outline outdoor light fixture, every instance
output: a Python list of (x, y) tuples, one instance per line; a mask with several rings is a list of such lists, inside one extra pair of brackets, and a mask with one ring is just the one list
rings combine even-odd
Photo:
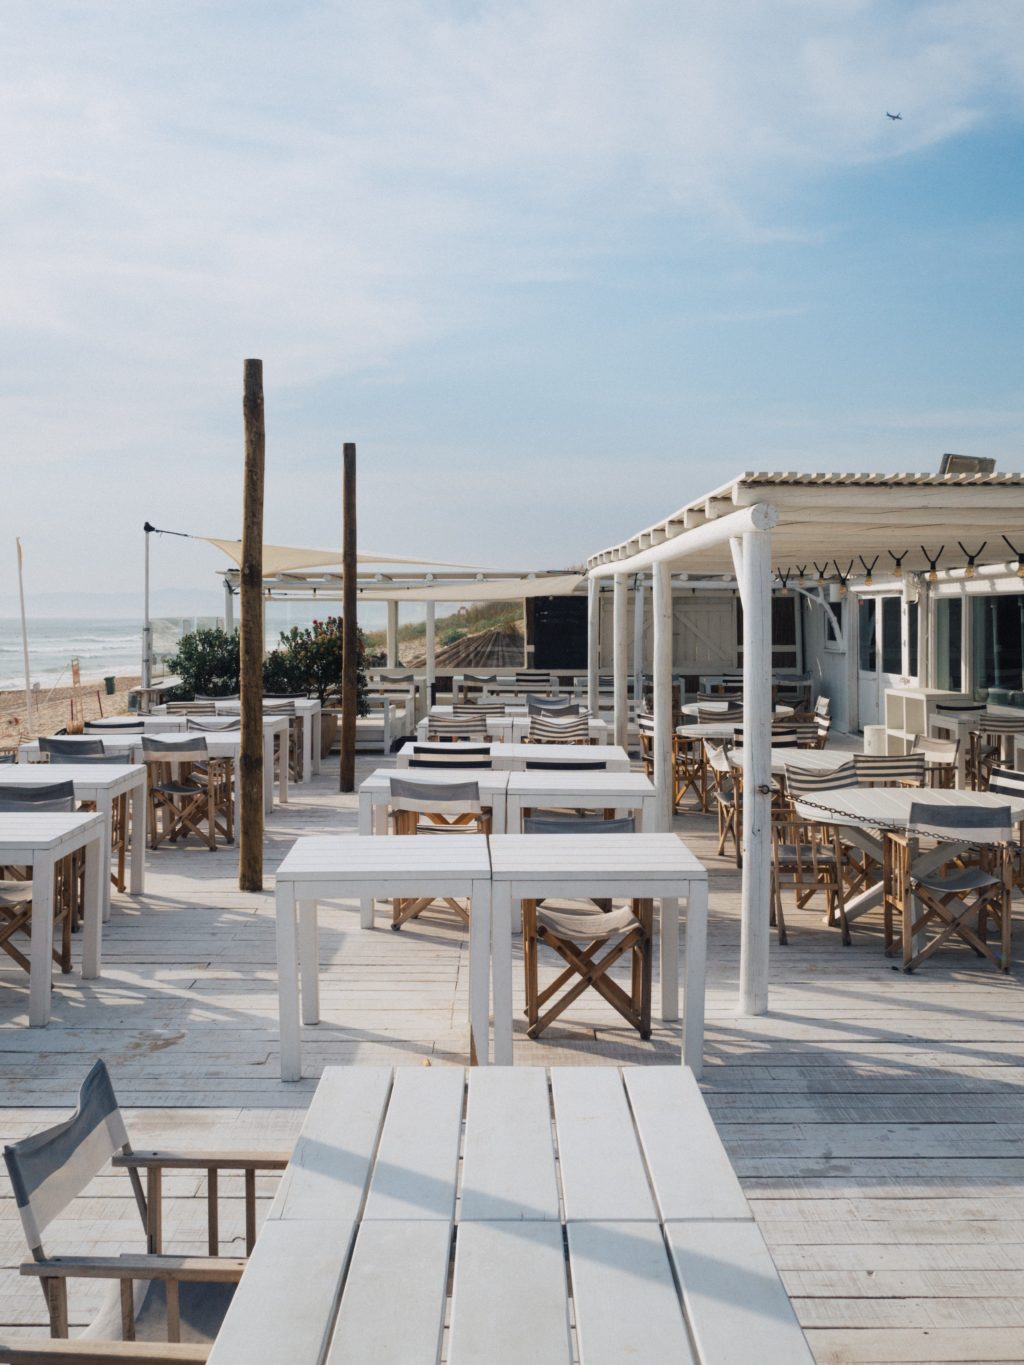
[(934, 556), (922, 545), (921, 548), (922, 553), (929, 563), (929, 569), (927, 577), (929, 582), (937, 582), (937, 570), (938, 564), (944, 549), (944, 545), (940, 547)]
[(839, 590), (841, 597), (846, 597), (848, 590), (848, 580), (853, 568), (854, 561), (851, 559), (845, 575), (839, 567), (838, 562), (833, 561), (839, 580), (840, 585)]
[(823, 589), (826, 582), (825, 574), (828, 567), (828, 563), (824, 566), (820, 566), (814, 561), (814, 566), (818, 573), (817, 584), (818, 588)]
[(977, 559), (981, 554), (988, 541), (982, 543), (976, 551), (972, 552), (968, 551), (962, 542), (958, 542), (959, 547), (967, 558), (967, 563), (964, 573), (964, 577), (968, 579), (973, 579), (976, 575), (975, 563)]
[(894, 564), (893, 575), (898, 578), (902, 577), (903, 572), (902, 567), (902, 562), (909, 551), (905, 551), (898, 556), (891, 551), (887, 551), (889, 557), (893, 560)]
[(798, 585), (803, 587), (805, 583), (806, 565), (802, 566), (797, 566), (798, 580)]
[(781, 595), (785, 596), (789, 596), (788, 580), (791, 575), (791, 571), (787, 574), (783, 574), (780, 567), (776, 572), (781, 584)]
[(862, 556), (857, 556), (865, 570), (865, 586), (870, 587), (873, 582), (872, 572), (879, 556), (877, 554), (869, 565)]
[(1017, 576), (1024, 579), (1024, 551), (1017, 549), (1004, 533), (1002, 538), (1017, 558)]

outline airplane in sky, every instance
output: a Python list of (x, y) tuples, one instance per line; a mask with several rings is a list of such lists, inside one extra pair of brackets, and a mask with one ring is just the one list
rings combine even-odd
[(896, 121), (902, 121), (902, 113), (894, 113), (896, 114), (886, 112), (886, 117), (891, 120)]

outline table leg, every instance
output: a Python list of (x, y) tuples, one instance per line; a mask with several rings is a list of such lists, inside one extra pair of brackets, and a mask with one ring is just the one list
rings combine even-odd
[(312, 732), (311, 740), (312, 744), (311, 765), (311, 772), (318, 775), (321, 770), (322, 722), (322, 713), (318, 710), (311, 716), (312, 724), (311, 728)]
[[(358, 834), (366, 836), (371, 835), (374, 831), (374, 812), (372, 796), (368, 791), (360, 791), (358, 798)], [(360, 900), (360, 926), (364, 929), (374, 929), (374, 901), (372, 897), (362, 896)]]
[(281, 1067), (282, 1081), (296, 1081), (301, 1079), (301, 1038), (299, 1016), (298, 955), (295, 893), (293, 884), (279, 882), (276, 889), (276, 929)]
[(679, 1016), (678, 995), (679, 989), (678, 944), (679, 938), (679, 900), (675, 897), (662, 897), (660, 915), (660, 967), (661, 1017), (664, 1022), (674, 1022)]
[(492, 930), (492, 888), (489, 880), (473, 882), (471, 893), (470, 916), (469, 975), (470, 1060), (472, 1065), (487, 1065), (490, 1059), (489, 1032), (490, 991), (489, 986), (490, 946)]
[(277, 731), (277, 742), (280, 755), (278, 775), (278, 799), (280, 804), (284, 805), (288, 804), (289, 770), (289, 732), (286, 727), (283, 732)]
[(32, 889), (33, 911), (30, 923), (30, 968), (29, 1025), (35, 1027), (45, 1026), (50, 1020), (54, 900), (55, 887), (54, 862), (52, 855), (43, 855), (33, 864)]
[(303, 1024), (314, 1025), (320, 1023), (319, 997), (318, 907), (316, 901), (303, 901), (298, 903), (298, 940), (301, 983), (301, 1015)]
[(102, 918), (104, 922), (109, 921), (111, 910), (111, 886), (110, 873), (112, 818), (112, 798), (109, 791), (98, 791), (95, 802), (97, 813), (101, 815), (103, 822), (103, 831), (101, 843), (101, 855), (106, 874), (103, 879), (103, 888), (101, 894)]
[(83, 949), (82, 972), (83, 979), (97, 979), (101, 972), (102, 914), (104, 893), (109, 891), (109, 835), (102, 832), (99, 836), (85, 846), (85, 901), (83, 909)]
[(492, 883), (491, 934), (492, 991), (493, 1009), (494, 1061), (496, 1065), (511, 1065), (513, 1060), (512, 1037), (512, 947), (511, 923), (513, 907), (510, 883)]
[(708, 909), (708, 883), (702, 880), (690, 882), (688, 890), (685, 936), (685, 974), (682, 1063), (691, 1069), (696, 1079), (702, 1076), (706, 978), (706, 956)]
[(273, 807), (273, 773), (274, 739), (273, 732), (264, 728), (263, 735), (263, 773), (264, 807), (265, 814), (271, 814)]
[(130, 789), (128, 795), (128, 813), (130, 832), (130, 877), (129, 888), (131, 896), (142, 895), (145, 891), (145, 854), (146, 844), (145, 833), (146, 787), (144, 780)]
[(657, 818), (657, 799), (653, 796), (644, 798), (635, 813), (638, 820), (637, 831), (656, 832)]
[(309, 782), (312, 771), (311, 726), (309, 722), (311, 718), (307, 715), (302, 715), (301, 720), (302, 766), (302, 782)]
[(497, 806), (492, 806), (492, 819), (493, 833), (514, 833), (519, 834), (523, 832), (523, 800), (521, 796), (514, 795), (506, 795), (503, 822), (503, 828), (498, 829)]

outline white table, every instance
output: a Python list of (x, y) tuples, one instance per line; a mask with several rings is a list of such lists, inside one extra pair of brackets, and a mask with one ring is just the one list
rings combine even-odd
[(31, 919), (29, 1009), (29, 1026), (45, 1026), (50, 1020), (53, 935), (53, 905), (56, 862), (80, 849), (85, 849), (85, 899), (83, 909), (83, 937), (82, 978), (95, 980), (101, 973), (101, 951), (103, 888), (108, 879), (109, 863), (104, 863), (105, 823), (100, 814), (11, 812), (0, 814), (0, 865), (28, 866), (32, 868), (33, 913)]
[(678, 1019), (678, 945), (679, 899), (686, 899), (686, 962), (683, 1031), (683, 1060), (699, 1077), (702, 1066), (708, 891), (708, 872), (677, 836), (665, 833), (642, 834), (503, 835), (490, 839), (492, 878), (492, 954), (495, 1063), (503, 1066), (512, 1062), (512, 904), (517, 901), (549, 897), (656, 898), (661, 900), (660, 964), (661, 972), (661, 1019), (668, 1021)]
[[(492, 742), (482, 741), (488, 749), (494, 770), (525, 771), (528, 762), (554, 762), (564, 764), (604, 763), (607, 771), (627, 772), (631, 770), (631, 761), (628, 754), (620, 745), (556, 745)], [(411, 759), (415, 757), (415, 744), (405, 744), (395, 757), (396, 767), (407, 768)], [(454, 752), (458, 752), (458, 746), (454, 746)], [(433, 750), (441, 745), (432, 745)]]
[[(321, 767), (321, 749), (322, 709), (320, 701), (314, 698), (299, 698), (288, 703), (301, 723), (301, 751), (302, 757), (300, 782), (308, 782), (310, 774), (320, 773)], [(235, 699), (214, 702), (215, 713), (219, 715), (232, 715), (240, 713), (240, 702)], [(272, 712), (264, 711), (264, 719), (289, 719), (287, 712), (274, 716)]]
[[(883, 853), (882, 829), (895, 829), (905, 833), (911, 806), (916, 803), (957, 807), (984, 806), (989, 808), (1010, 807), (1013, 823), (1024, 819), (1024, 800), (978, 792), (951, 789), (876, 787), (828, 789), (794, 802), (800, 816), (843, 828), (846, 840), (866, 853), (878, 866), (878, 880), (845, 904), (846, 920), (853, 921), (882, 902), (881, 864)], [(918, 855), (913, 862), (915, 875), (933, 871), (954, 856), (957, 845), (947, 842)]]
[(653, 783), (642, 773), (615, 771), (539, 771), (510, 771), (507, 788), (505, 829), (512, 834), (521, 832), (523, 808), (602, 810), (634, 813), (637, 818), (637, 830), (654, 831), (657, 821), (657, 794)]
[[(129, 893), (134, 896), (144, 894), (145, 888), (146, 772), (143, 765), (61, 764), (20, 763), (0, 766), (0, 786), (44, 786), (63, 781), (72, 781), (76, 799), (94, 802), (104, 824), (103, 862), (108, 871), (110, 866), (113, 802), (119, 796), (127, 794), (130, 832), (130, 868)], [(108, 875), (103, 882), (103, 920), (109, 919), (110, 910), (110, 879)]]
[(470, 1010), (472, 1054), (486, 1058), (488, 1023), (488, 971), (490, 931), (490, 866), (486, 836), (469, 834), (453, 838), (338, 836), (314, 836), (297, 840), (276, 873), (276, 924), (282, 1080), (301, 1079), (299, 977), (301, 973), (301, 1019), (307, 1026), (319, 1023), (317, 904), (320, 900), (356, 898), (373, 903), (374, 898), (434, 896), (465, 897), (470, 899)]
[[(211, 1365), (405, 1365), (438, 1361), (446, 1323), (449, 1365), (600, 1365), (812, 1365), (813, 1357), (694, 1079), (684, 1067), (464, 1069), (436, 1067), (328, 1067), (319, 1083), (294, 1151), (208, 1359)], [(453, 1293), (448, 1272), (454, 1233)]]

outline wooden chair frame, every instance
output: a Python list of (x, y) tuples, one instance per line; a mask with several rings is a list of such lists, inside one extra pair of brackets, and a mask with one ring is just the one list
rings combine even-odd
[[(148, 847), (156, 850), (165, 839), (174, 843), (193, 834), (213, 851), (219, 834), (228, 845), (234, 842), (234, 770), (232, 759), (210, 757), (202, 769), (188, 763), (181, 763), (182, 773), (178, 779), (171, 778), (175, 761), (171, 752), (167, 759), (147, 756), (148, 788)], [(161, 790), (165, 785), (179, 787), (193, 786), (194, 791)]]
[(834, 827), (806, 820), (788, 806), (778, 806), (772, 812), (772, 923), (776, 926), (780, 945), (788, 942), (782, 899), (782, 887), (794, 889), (796, 907), (803, 909), (820, 890), (825, 893), (829, 925), (839, 925), (844, 946), (852, 942), (845, 910), (845, 896), (841, 866), (842, 856)]

